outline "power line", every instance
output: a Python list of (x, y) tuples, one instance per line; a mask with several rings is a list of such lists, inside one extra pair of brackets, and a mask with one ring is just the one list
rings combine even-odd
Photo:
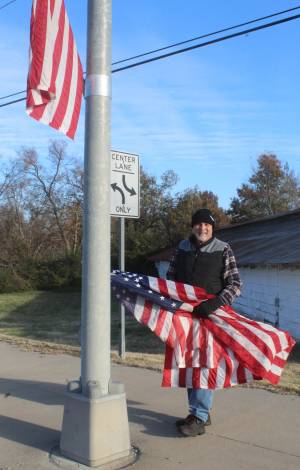
[[(164, 50), (171, 48), (194, 41), (198, 39), (201, 39), (234, 29), (250, 24), (261, 21), (265, 19), (280, 15), (300, 8), (300, 6), (295, 7), (275, 13), (262, 17), (247, 21), (248, 22), (241, 23), (237, 25), (229, 27), (210, 33), (200, 36), (184, 41), (167, 46), (141, 54), (111, 63), (114, 65), (122, 63), (133, 60), (133, 59), (138, 58), (145, 56)], [(24, 90), (19, 92), (10, 94), (2, 97), (0, 97), (0, 100), (6, 99), (10, 97), (27, 92)], [(17, 0), (12, 0), (15, 1)]]
[(24, 93), (26, 93), (26, 90), (21, 90), (23, 91), (13, 93), (2, 97), (0, 97), (0, 100), (8, 98), (14, 96)]
[(22, 98), (8, 102), (0, 105), (0, 107), (3, 107), (13, 104), (26, 100), (26, 96), (25, 98)]
[(0, 6), (0, 10), (4, 9), (6, 7), (12, 3), (16, 2), (16, 0), (12, 0), (8, 2), (4, 5)]
[(209, 33), (196, 37), (183, 41), (166, 46), (150, 51), (121, 60), (112, 63), (112, 65), (116, 65), (122, 63), (135, 59), (149, 55), (171, 48), (191, 42), (196, 41), (194, 40), (202, 39), (221, 33), (257, 22), (277, 16), (299, 9), (300, 9), (300, 5), (296, 7), (292, 8), (275, 13), (262, 17), (250, 20), (246, 22), (242, 23)]
[(132, 64), (112, 70), (112, 73), (115, 73), (142, 65), (159, 60), (196, 49), (220, 42), (240, 36), (278, 25), (287, 22), (298, 19), (300, 18), (300, 14), (279, 20), (268, 23), (252, 28), (245, 30), (229, 35), (209, 41), (175, 51), (164, 54)]
[[(132, 64), (112, 70), (112, 73), (115, 73), (142, 65), (159, 60), (160, 60), (179, 54), (210, 45), (230, 39), (237, 37), (255, 32), (260, 30), (268, 28), (300, 18), (300, 14), (288, 17), (252, 28), (248, 29), (232, 34), (191, 46), (171, 52), (164, 54)], [(21, 98), (0, 105), (0, 108), (22, 101), (26, 100), (26, 98)], [(15, 95), (23, 93), (23, 91), (7, 95), (6, 98)], [(4, 99), (5, 97), (1, 97), (0, 99)], [(143, 54), (146, 55), (147, 53)]]

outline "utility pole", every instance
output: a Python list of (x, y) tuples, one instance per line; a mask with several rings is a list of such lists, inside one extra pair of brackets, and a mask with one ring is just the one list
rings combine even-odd
[(85, 126), (84, 181), (83, 263), (82, 285), (81, 360), (81, 380), (70, 382), (66, 396), (63, 424), (60, 446), (62, 455), (89, 466), (97, 466), (120, 460), (120, 466), (124, 459), (130, 459), (131, 450), (130, 446), (126, 399), (123, 384), (112, 384), (110, 376), (110, 159), (111, 71), (111, 21), (112, 0), (88, 0), (87, 60), (85, 89), (86, 109)]

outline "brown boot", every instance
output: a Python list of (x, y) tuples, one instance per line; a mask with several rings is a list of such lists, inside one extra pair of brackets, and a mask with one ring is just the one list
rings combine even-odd
[(193, 437), (204, 434), (205, 432), (205, 423), (196, 417), (192, 415), (184, 424), (178, 427), (179, 430), (184, 436), (189, 437)]
[(191, 414), (189, 414), (186, 418), (178, 419), (175, 423), (176, 427), (182, 426), (183, 425), (190, 420), (193, 415)]
[[(192, 416), (195, 416), (191, 414), (189, 414), (186, 418), (182, 419), (178, 419), (175, 423), (176, 427), (182, 426), (183, 425), (190, 420)], [(210, 414), (208, 414), (208, 416), (207, 421), (203, 424), (206, 426), (211, 425), (211, 421)]]

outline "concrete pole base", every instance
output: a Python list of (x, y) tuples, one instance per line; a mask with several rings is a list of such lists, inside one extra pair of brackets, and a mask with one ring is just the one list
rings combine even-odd
[[(66, 393), (60, 446), (61, 454), (66, 457), (88, 466), (95, 467), (107, 464), (128, 457), (131, 453), (126, 398), (122, 384), (118, 384), (110, 385), (109, 394), (95, 398), (95, 393), (88, 397), (82, 395), (80, 387), (76, 390), (74, 386), (74, 382), (70, 382), (67, 393)], [(98, 386), (92, 388), (94, 393)]]

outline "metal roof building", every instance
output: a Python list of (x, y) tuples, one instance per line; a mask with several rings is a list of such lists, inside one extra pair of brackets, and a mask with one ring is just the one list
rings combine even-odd
[(239, 224), (224, 227), (216, 231), (216, 236), (222, 240), (229, 242), (235, 254), (239, 266), (249, 266), (300, 265), (300, 209), (290, 212), (274, 216), (267, 217)]

